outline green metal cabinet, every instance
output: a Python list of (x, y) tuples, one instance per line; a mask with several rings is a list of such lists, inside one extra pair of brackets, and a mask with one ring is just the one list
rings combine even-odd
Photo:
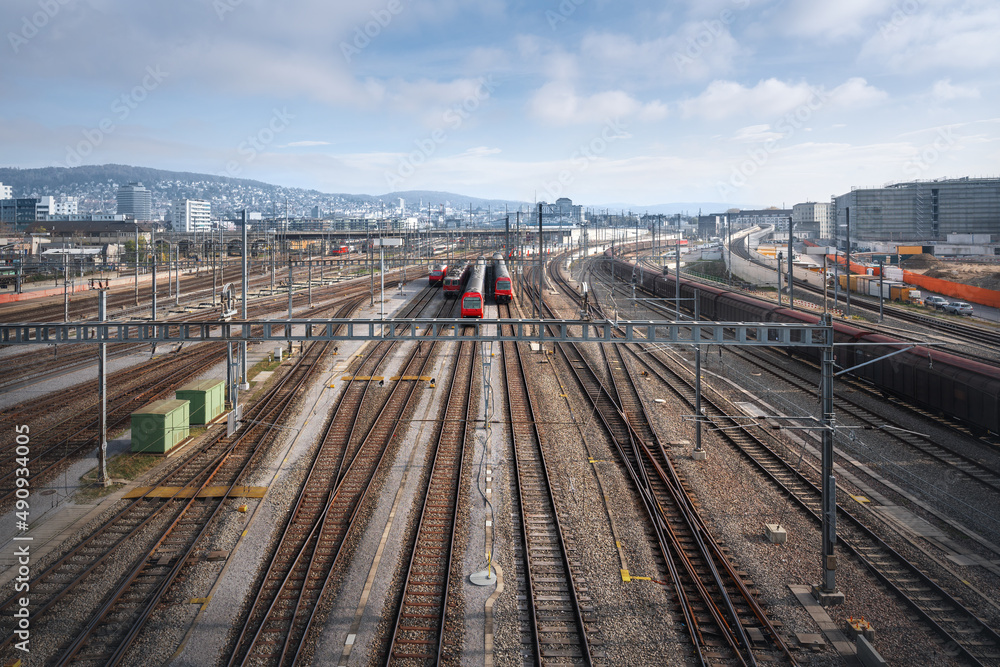
[(195, 425), (207, 424), (224, 412), (224, 382), (220, 380), (202, 380), (189, 383), (176, 390), (176, 399), (190, 401), (190, 424)]
[(185, 400), (161, 400), (152, 403), (131, 414), (131, 436), (132, 440), (131, 451), (152, 454), (164, 454), (189, 436), (190, 401)]

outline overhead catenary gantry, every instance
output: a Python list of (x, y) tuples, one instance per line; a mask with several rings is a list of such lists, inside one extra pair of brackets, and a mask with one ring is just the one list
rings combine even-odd
[[(789, 347), (824, 347), (833, 345), (833, 327), (828, 325), (788, 323), (743, 323), (604, 320), (520, 319), (402, 318), (394, 319), (335, 318), (331, 319), (287, 319), (220, 322), (216, 320), (195, 322), (118, 321), (61, 323), (0, 323), (0, 345), (37, 345), (128, 342), (133, 343), (263, 342), (271, 341), (420, 340), (460, 341), (465, 340), (584, 343), (588, 342), (766, 346)], [(508, 332), (502, 332), (500, 324), (509, 326)]]

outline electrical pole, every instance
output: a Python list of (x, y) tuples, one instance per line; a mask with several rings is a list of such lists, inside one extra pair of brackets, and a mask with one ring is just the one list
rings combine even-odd
[[(822, 455), (821, 459), (822, 505), (822, 552), (821, 556), (822, 582), (817, 592), (826, 596), (836, 595), (836, 556), (834, 552), (836, 541), (836, 481), (833, 474), (834, 458), (834, 396), (833, 391), (834, 369), (834, 352), (832, 334), (828, 329), (829, 343), (823, 347), (821, 389), (822, 417)], [(832, 327), (829, 315), (825, 315), (823, 319), (824, 326)]]
[(782, 305), (782, 298), (781, 294), (782, 284), (782, 263), (783, 255), (781, 251), (778, 251), (777, 256), (777, 298), (779, 307), (783, 306)]
[(156, 246), (155, 231), (155, 225), (151, 232), (152, 269), (152, 319), (157, 320), (157, 257), (158, 254)]
[(542, 257), (543, 249), (543, 206), (539, 202), (538, 207), (539, 239), (538, 272), (537, 318), (541, 320), (542, 314), (542, 305), (541, 301), (542, 297), (543, 271), (544, 266)]
[(881, 324), (884, 320), (884, 261), (880, 259), (879, 264), (879, 321)]
[(846, 234), (847, 238), (846, 257), (847, 276), (846, 297), (846, 316), (849, 320), (851, 316), (851, 287), (850, 283), (851, 271), (851, 248), (850, 225), (850, 208), (846, 207)]
[[(248, 279), (249, 275), (248, 266), (248, 244), (247, 211), (243, 208), (241, 216), (242, 220), (242, 295), (241, 317), (245, 322), (248, 316), (247, 306), (248, 292)], [(244, 340), (240, 342), (240, 366), (241, 388), (244, 391), (249, 389), (248, 369), (247, 351), (248, 353), (247, 342)]]
[[(108, 476), (106, 463), (107, 453), (107, 344), (103, 342), (98, 345), (99, 349), (98, 364), (99, 386), (99, 436), (100, 444), (99, 451), (98, 482), (99, 486), (108, 486), (112, 483)], [(100, 282), (100, 287), (98, 291), (98, 321), (104, 323), (107, 319), (107, 291)], [(99, 333), (102, 340), (106, 338), (106, 330)]]
[(137, 221), (136, 223), (135, 250), (135, 271), (134, 294), (134, 305), (139, 306), (139, 291), (138, 287), (139, 265), (139, 226)]
[(787, 280), (789, 295), (789, 307), (794, 309), (793, 282), (794, 284), (793, 261), (793, 220), (790, 215), (788, 223), (789, 224), (788, 253), (787, 257), (788, 265), (788, 282)]

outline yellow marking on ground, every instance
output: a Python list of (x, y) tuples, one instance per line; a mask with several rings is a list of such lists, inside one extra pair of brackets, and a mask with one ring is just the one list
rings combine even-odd
[[(192, 487), (173, 487), (169, 486), (155, 487), (138, 487), (132, 490), (124, 496), (127, 500), (141, 497), (160, 498), (192, 498), (196, 489)], [(237, 486), (230, 491), (228, 486), (211, 486), (204, 489), (198, 494), (198, 498), (214, 498), (226, 496), (228, 491), (228, 497), (263, 498), (268, 487), (259, 487)]]
[(621, 573), (622, 581), (626, 583), (630, 582), (631, 578), (627, 569), (621, 569), (620, 571)]
[(604, 462), (608, 462), (610, 461), (590, 458), (588, 461), (589, 463), (594, 464)]
[(193, 604), (198, 604), (205, 605), (210, 601), (211, 597), (198, 597), (194, 598), (188, 599), (188, 603)]
[(856, 501), (857, 502), (862, 504), (871, 502), (867, 497), (859, 495), (851, 495), (850, 497)]
[(385, 378), (382, 376), (343, 376), (342, 379), (344, 381), (383, 381)]
[(394, 376), (389, 379), (392, 381), (428, 381), (432, 379), (431, 376)]

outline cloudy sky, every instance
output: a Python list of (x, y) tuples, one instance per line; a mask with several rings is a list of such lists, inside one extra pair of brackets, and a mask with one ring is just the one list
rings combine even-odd
[(377, 194), (398, 190), (431, 189), (529, 201), (568, 196), (583, 204), (700, 201), (776, 206), (829, 198), (855, 187), (919, 178), (996, 175), (1000, 172), (1000, 4), (993, 0), (678, 0), (665, 2), (589, 0), (181, 0), (148, 3), (131, 0), (3, 0), (0, 16), (5, 35), (0, 51), (0, 165), (26, 167), (117, 163), (236, 176), (325, 191)]

